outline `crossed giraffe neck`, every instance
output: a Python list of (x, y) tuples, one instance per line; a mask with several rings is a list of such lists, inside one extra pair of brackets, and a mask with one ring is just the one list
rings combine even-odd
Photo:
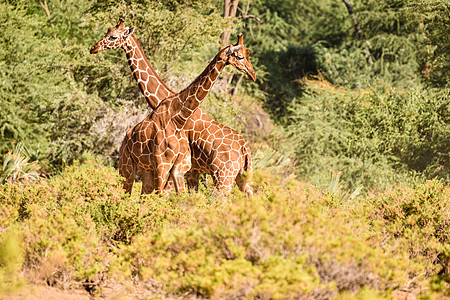
[(216, 81), (222, 71), (227, 64), (226, 60), (227, 52), (233, 51), (228, 47), (221, 50), (200, 75), (184, 90), (177, 94), (178, 101), (175, 101), (173, 105), (172, 119), (178, 129), (181, 129), (194, 112), (200, 105)]
[(139, 43), (133, 34), (135, 29), (133, 28), (123, 27), (124, 20), (120, 18), (117, 24), (114, 28), (109, 28), (107, 34), (93, 46), (91, 47), (90, 52), (92, 54), (108, 49), (112, 49), (123, 48), (126, 54), (128, 63), (141, 91), (150, 107), (154, 110), (162, 100), (176, 93), (169, 89), (156, 73), (148, 61)]
[[(123, 48), (126, 53), (129, 65), (141, 91), (152, 109), (156, 108), (162, 100), (169, 96), (174, 94), (162, 81), (150, 65), (145, 56), (136, 38), (133, 36), (134, 28), (123, 27), (124, 20), (120, 18), (117, 24), (114, 28), (109, 28), (105, 37), (95, 44), (90, 50), (91, 54), (106, 49), (110, 49)], [(177, 114), (177, 122), (185, 123), (188, 117), (193, 114), (192, 107), (197, 107), (206, 95), (225, 65), (229, 63), (234, 65), (237, 69), (247, 74), (251, 80), (255, 80), (255, 76), (253, 68), (248, 60), (249, 50), (244, 49), (242, 34), (238, 35), (238, 44), (235, 46), (228, 46), (221, 50), (210, 65), (205, 70), (189, 87), (176, 95), (180, 95), (185, 99), (183, 103), (175, 113)], [(202, 90), (196, 91), (191, 90), (193, 85), (195, 87), (202, 86)], [(203, 78), (207, 78), (206, 82), (198, 82)], [(198, 96), (192, 97), (197, 92)]]
[(170, 90), (157, 74), (148, 61), (142, 49), (134, 35), (131, 35), (123, 47), (126, 53), (127, 60), (133, 75), (138, 84), (139, 88), (144, 96), (147, 102), (152, 109), (155, 109), (163, 99), (164, 99), (176, 93)]

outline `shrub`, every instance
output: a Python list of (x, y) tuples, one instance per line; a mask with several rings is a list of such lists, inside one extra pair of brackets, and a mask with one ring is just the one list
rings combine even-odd
[(122, 248), (124, 258), (115, 268), (131, 271), (143, 280), (151, 278), (159, 282), (165, 283), (168, 290), (177, 293), (192, 293), (208, 297), (250, 297), (279, 298), (321, 295), (325, 298), (346, 290), (357, 291), (363, 286), (385, 289), (407, 281), (407, 266), (403, 264), (401, 253), (387, 254), (375, 246), (382, 235), (370, 232), (370, 228), (361, 221), (353, 219), (351, 223), (345, 214), (325, 207), (326, 198), (312, 186), (289, 180), (282, 187), (276, 186), (274, 179), (257, 173), (255, 181), (258, 186), (256, 198), (243, 199), (237, 194), (231, 199), (234, 204), (216, 203), (206, 209), (202, 206), (185, 211), (192, 223), (174, 225), (167, 223), (151, 232), (136, 236), (135, 242)]
[(8, 233), (0, 235), (0, 295), (12, 292), (19, 288), (24, 282), (20, 279), (19, 274), (21, 268), (23, 263), (22, 250), (18, 239), (14, 230), (10, 230)]
[(345, 189), (353, 189), (361, 185), (370, 190), (376, 188), (381, 190), (396, 182), (414, 181), (414, 177), (433, 177), (449, 178), (448, 155), (449, 142), (447, 138), (449, 127), (449, 117), (447, 101), (448, 96), (447, 92), (425, 91), (420, 89), (408, 91), (398, 90), (387, 87), (356, 91), (335, 87), (321, 81), (309, 83), (309, 93), (298, 100), (290, 108), (291, 114), (287, 127), (288, 138), (296, 147), (294, 151), (298, 168), (298, 174), (321, 186), (326, 184), (329, 171), (342, 172), (342, 179), (345, 184)]
[[(448, 197), (448, 188), (441, 182), (404, 190), (417, 196), (407, 200), (408, 206), (397, 204), (397, 193), (387, 194), (363, 201), (337, 193), (325, 193), (310, 184), (300, 182), (292, 178), (281, 178), (256, 170), (254, 175), (255, 197), (246, 198), (235, 188), (230, 196), (232, 204), (215, 198), (205, 185), (197, 193), (166, 196), (154, 195), (140, 196), (138, 186), (132, 195), (124, 195), (117, 170), (103, 166), (89, 155), (83, 155), (83, 163), (68, 167), (59, 175), (23, 187), (3, 185), (0, 190), (0, 232), (15, 231), (24, 260), (17, 259), (13, 269), (22, 269), (25, 279), (61, 287), (82, 286), (92, 292), (101, 289), (105, 282), (117, 281), (126, 285), (132, 282), (164, 289), (164, 293), (193, 294), (205, 297), (232, 298), (302, 298), (327, 299), (348, 295), (361, 298), (388, 297), (393, 289), (407, 287), (409, 281), (422, 288), (431, 287), (442, 294), (446, 285), (445, 276), (436, 275), (438, 270), (427, 257), (447, 258), (445, 227), (449, 225), (445, 212), (448, 205), (440, 197)], [(416, 220), (426, 220), (426, 226), (411, 224), (408, 214)], [(437, 233), (431, 240), (424, 239), (433, 230)], [(423, 206), (435, 208), (426, 212), (418, 209)], [(403, 207), (415, 207), (416, 211), (408, 210)], [(414, 278), (425, 271), (422, 279)]]
[[(400, 186), (377, 197), (369, 198), (372, 220), (381, 220), (386, 239), (391, 239), (390, 244), (399, 243), (403, 244), (409, 255), (414, 261), (418, 261), (426, 267), (419, 273), (413, 274), (413, 276), (434, 275), (439, 273), (442, 286), (438, 289), (450, 291), (450, 282), (449, 278), (450, 268), (450, 230), (450, 187), (445, 185), (440, 181), (434, 180), (411, 187)], [(436, 282), (440, 281), (437, 276)]]

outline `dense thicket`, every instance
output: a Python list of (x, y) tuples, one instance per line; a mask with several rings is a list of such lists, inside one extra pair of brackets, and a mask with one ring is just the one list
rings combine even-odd
[(398, 187), (387, 193), (374, 197), (351, 199), (343, 191), (331, 190), (322, 192), (311, 184), (292, 179), (281, 182), (273, 176), (260, 172), (255, 173), (255, 197), (246, 198), (236, 189), (231, 196), (232, 204), (216, 200), (202, 185), (200, 192), (166, 197), (154, 194), (141, 197), (137, 188), (131, 196), (123, 193), (117, 172), (112, 168), (103, 166), (91, 158), (84, 156), (85, 162), (68, 167), (59, 175), (24, 187), (9, 185), (0, 185), (0, 227), (2, 231), (0, 244), (0, 296), (19, 287), (22, 279), (67, 289), (83, 288), (100, 297), (112, 288), (114, 297), (123, 293), (136, 298), (185, 298), (188, 294), (204, 298), (328, 299), (394, 299), (395, 290), (420, 291), (421, 298), (438, 299), (450, 295), (445, 276), (434, 275), (450, 266), (449, 237), (446, 230), (449, 222), (450, 188), (439, 181), (430, 181), (412, 188)]
[[(263, 23), (259, 23), (253, 18), (244, 18), (241, 28), (251, 37), (251, 48), (258, 59), (263, 76), (259, 76), (259, 88), (265, 95), (258, 94), (272, 118), (286, 129), (296, 163), (298, 174), (319, 184), (329, 180), (329, 172), (340, 172), (348, 187), (385, 187), (394, 182), (409, 180), (413, 177), (440, 178), (450, 179), (448, 150), (450, 146), (446, 137), (449, 133), (449, 103), (448, 35), (444, 28), (448, 28), (450, 7), (447, 1), (388, 0), (384, 1), (367, 0), (350, 2), (362, 32), (361, 38), (356, 33), (353, 20), (342, 1), (267, 1), (252, 2), (247, 14), (259, 16)], [(372, 62), (368, 62), (366, 48), (370, 51)], [(307, 79), (318, 79), (321, 83), (315, 84)]]

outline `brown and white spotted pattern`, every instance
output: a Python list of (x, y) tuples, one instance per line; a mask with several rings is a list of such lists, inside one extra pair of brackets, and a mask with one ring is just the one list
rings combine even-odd
[[(189, 188), (197, 189), (199, 173), (210, 173), (213, 177), (217, 189), (222, 192), (229, 192), (235, 179), (240, 189), (249, 194), (253, 193), (247, 177), (243, 176), (244, 171), (251, 173), (252, 169), (250, 149), (245, 141), (238, 132), (211, 119), (211, 118), (198, 107), (187, 121), (184, 130), (192, 149), (192, 167), (186, 176)], [(168, 96), (176, 94), (164, 84), (148, 62), (139, 44), (133, 34), (134, 28), (123, 28), (123, 20), (119, 20), (118, 24), (114, 28), (110, 28), (105, 36), (91, 48), (91, 53), (96, 53), (102, 50), (121, 48), (125, 50), (129, 65), (141, 91), (144, 95), (150, 107), (154, 110), (162, 100)], [(131, 192), (136, 172), (139, 167), (131, 158), (128, 146), (130, 137), (127, 132), (120, 150), (119, 172), (125, 178), (124, 187), (127, 192)], [(147, 165), (147, 169), (140, 169), (141, 176), (143, 184), (142, 193), (149, 193), (153, 191), (153, 168)], [(245, 50), (236, 56), (235, 63), (243, 64), (248, 58), (249, 51)], [(166, 189), (170, 190), (175, 188), (171, 179)], [(240, 35), (238, 44), (242, 44), (242, 36)]]

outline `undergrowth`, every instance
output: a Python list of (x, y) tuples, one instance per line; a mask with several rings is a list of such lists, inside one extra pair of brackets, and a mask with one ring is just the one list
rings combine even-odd
[(230, 197), (232, 204), (218, 200), (203, 185), (198, 193), (168, 196), (149, 195), (140, 197), (138, 183), (131, 196), (122, 192), (120, 178), (114, 169), (102, 165), (91, 157), (84, 162), (68, 167), (60, 175), (41, 180), (33, 185), (2, 185), (0, 189), (0, 278), (6, 278), (6, 284), (0, 286), (3, 295), (27, 282), (63, 287), (82, 287), (99, 296), (106, 281), (138, 282), (159, 286), (172, 295), (192, 295), (209, 298), (251, 298), (274, 299), (297, 298), (320, 299), (387, 299), (397, 289), (421, 291), (424, 298), (449, 294), (448, 268), (449, 254), (449, 187), (437, 180), (412, 187), (401, 186), (383, 195), (364, 197), (346, 197), (343, 191), (322, 191), (310, 184), (257, 171), (254, 176), (255, 196), (247, 199), (236, 189)]

